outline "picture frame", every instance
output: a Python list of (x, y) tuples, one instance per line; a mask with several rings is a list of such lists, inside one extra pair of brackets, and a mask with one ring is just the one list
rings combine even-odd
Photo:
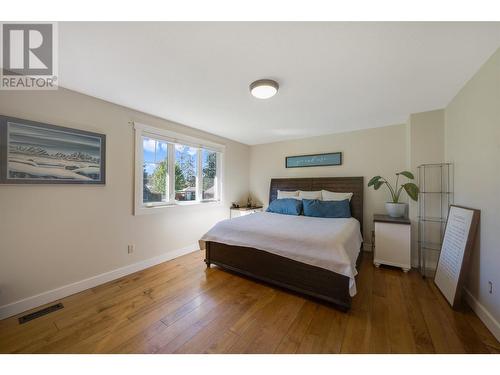
[(105, 185), (106, 177), (106, 135), (77, 129), (0, 115), (0, 184), (90, 184)]
[(453, 309), (457, 309), (460, 305), (466, 274), (469, 267), (471, 253), (473, 249), (477, 234), (480, 218), (480, 210), (457, 205), (450, 205), (449, 207), (443, 240), (434, 277), (434, 283)]
[(337, 166), (342, 165), (343, 157), (342, 152), (332, 152), (330, 153), (313, 154), (305, 155), (289, 156), (285, 157), (285, 168), (293, 168), (312, 167), (333, 166)]

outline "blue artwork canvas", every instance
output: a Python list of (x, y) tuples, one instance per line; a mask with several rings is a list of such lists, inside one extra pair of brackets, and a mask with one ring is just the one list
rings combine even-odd
[(19, 119), (0, 116), (0, 143), (1, 147), (0, 162), (0, 183), (66, 183), (105, 184), (105, 135)]
[(285, 164), (286, 168), (314, 167), (323, 166), (337, 166), (342, 164), (342, 152), (335, 152), (331, 153), (308, 155), (290, 156), (286, 157)]

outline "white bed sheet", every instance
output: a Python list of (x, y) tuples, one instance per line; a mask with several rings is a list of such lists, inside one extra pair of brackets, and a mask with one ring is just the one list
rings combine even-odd
[(251, 247), (335, 272), (350, 278), (350, 295), (354, 296), (356, 292), (355, 276), (357, 275), (356, 262), (362, 241), (359, 222), (353, 218), (340, 219), (285, 215), (273, 213), (263, 212), (243, 216), (219, 222), (203, 236), (201, 240), (217, 242), (236, 246)]

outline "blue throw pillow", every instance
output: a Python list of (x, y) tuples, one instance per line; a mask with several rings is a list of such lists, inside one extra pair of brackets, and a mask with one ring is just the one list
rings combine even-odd
[(332, 201), (310, 200), (306, 199), (302, 200), (303, 204), (304, 215), (313, 217), (336, 218), (350, 218), (351, 216), (349, 200), (348, 199), (340, 201)]
[(302, 201), (300, 200), (289, 198), (283, 199), (276, 199), (272, 201), (267, 209), (267, 212), (277, 213), (281, 214), (290, 215), (300, 215), (302, 211)]

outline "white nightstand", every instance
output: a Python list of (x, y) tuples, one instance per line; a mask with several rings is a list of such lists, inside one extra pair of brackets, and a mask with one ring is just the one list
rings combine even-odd
[(383, 264), (402, 268), (404, 272), (408, 272), (411, 267), (411, 223), (409, 219), (404, 217), (400, 218), (394, 218), (387, 215), (382, 215), (374, 214), (375, 237), (374, 260), (374, 265), (378, 267)]
[(263, 211), (263, 207), (261, 206), (256, 206), (254, 207), (241, 207), (237, 208), (231, 207), (230, 210), (230, 218), (233, 218), (250, 214)]

